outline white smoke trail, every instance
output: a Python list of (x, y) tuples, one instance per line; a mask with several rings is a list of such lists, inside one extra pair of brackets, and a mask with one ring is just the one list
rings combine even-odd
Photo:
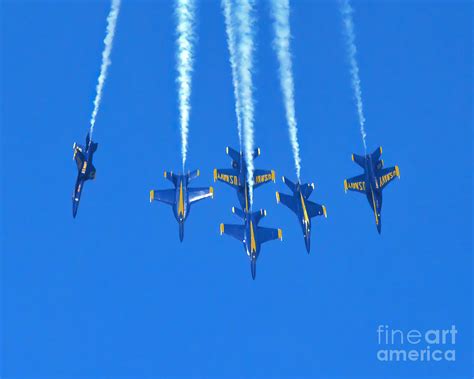
[(225, 22), (226, 31), (227, 37), (227, 41), (229, 52), (229, 59), (231, 67), (232, 76), (234, 92), (235, 104), (235, 112), (236, 114), (239, 143), (241, 148), (242, 140), (241, 101), (239, 91), (238, 75), (237, 71), (236, 50), (236, 40), (233, 20), (232, 19), (232, 6), (230, 0), (222, 0), (222, 5)]
[(177, 32), (178, 36), (177, 41), (178, 48), (177, 57), (177, 66), (178, 76), (177, 80), (179, 87), (179, 103), (182, 152), (183, 173), (187, 155), (188, 135), (188, 129), (190, 113), (191, 76), (193, 68), (193, 45), (194, 33), (193, 29), (194, 19), (194, 0), (177, 0), (176, 8), (177, 18)]
[(280, 83), (283, 95), (289, 134), (293, 152), (297, 179), (300, 181), (301, 162), (299, 149), (299, 145), (297, 133), (297, 122), (295, 113), (294, 84), (292, 69), (292, 62), (290, 48), (290, 42), (291, 34), (289, 18), (290, 10), (289, 0), (272, 0), (272, 14), (274, 21), (274, 28), (275, 34), (274, 43), (274, 47), (276, 51), (279, 63), (279, 69)]
[(236, 13), (239, 37), (238, 44), (238, 52), (239, 56), (238, 69), (240, 88), (239, 92), (241, 96), (242, 116), (243, 131), (245, 156), (247, 164), (247, 179), (249, 186), (249, 194), (250, 204), (253, 204), (254, 167), (253, 162), (254, 140), (254, 124), (253, 84), (252, 80), (254, 43), (253, 38), (253, 15), (252, 17), (253, 4), (253, 0), (238, 0)]
[(356, 57), (357, 50), (355, 43), (355, 34), (353, 20), (352, 18), (353, 10), (348, 0), (341, 0), (340, 10), (343, 18), (344, 30), (346, 37), (346, 44), (351, 72), (352, 82), (357, 109), (360, 127), (360, 131), (365, 151), (367, 150), (366, 142), (365, 121), (362, 98), (361, 86), (359, 74), (359, 69)]
[(111, 8), (107, 18), (107, 23), (106, 36), (104, 40), (104, 49), (102, 55), (102, 62), (96, 90), (96, 96), (94, 100), (94, 108), (91, 116), (90, 125), (90, 135), (91, 141), (97, 115), (100, 105), (104, 84), (107, 76), (108, 68), (111, 63), (110, 57), (112, 49), (116, 26), (116, 24), (120, 9), (121, 0), (112, 0)]

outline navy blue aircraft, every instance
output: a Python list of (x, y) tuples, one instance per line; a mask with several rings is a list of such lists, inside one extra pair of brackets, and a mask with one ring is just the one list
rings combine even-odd
[(74, 143), (73, 148), (74, 153), (73, 158), (76, 162), (78, 173), (76, 182), (72, 198), (73, 210), (73, 217), (75, 218), (77, 213), (83, 187), (86, 180), (94, 180), (96, 176), (96, 169), (92, 163), (93, 155), (97, 149), (98, 145), (97, 143), (92, 142), (88, 133), (86, 137), (86, 142), (85, 146)]
[[(242, 208), (247, 212), (249, 212), (249, 188), (247, 178), (247, 163), (242, 152), (238, 152), (230, 147), (226, 147), (226, 153), (232, 160), (232, 169), (214, 169), (214, 181), (218, 180), (226, 183), (236, 189), (237, 191), (239, 202)], [(275, 172), (272, 170), (255, 169), (253, 174), (254, 176), (254, 182), (253, 189), (257, 188), (263, 184), (271, 181), (275, 182)], [(253, 154), (253, 159), (257, 158), (260, 154), (260, 149), (256, 148)]]
[(398, 166), (386, 168), (383, 168), (384, 162), (380, 159), (382, 152), (382, 147), (378, 147), (373, 153), (363, 156), (352, 154), (352, 160), (364, 169), (364, 174), (345, 180), (344, 185), (345, 191), (353, 191), (365, 194), (374, 213), (376, 226), (379, 234), (381, 233), (381, 218), (382, 196), (382, 190), (396, 177), (400, 178), (400, 172)]
[(282, 229), (267, 228), (258, 226), (259, 221), (266, 215), (266, 211), (262, 209), (256, 212), (246, 212), (233, 207), (232, 212), (242, 219), (244, 220), (244, 225), (224, 224), (220, 224), (220, 234), (226, 234), (235, 238), (243, 243), (245, 251), (249, 258), (251, 263), (251, 270), (252, 278), (255, 279), (256, 275), (256, 262), (260, 253), (261, 245), (262, 244), (268, 241), (278, 239), (282, 240)]
[(175, 188), (174, 189), (158, 190), (150, 190), (150, 202), (154, 201), (159, 201), (172, 206), (175, 217), (179, 225), (179, 237), (180, 241), (183, 241), (184, 235), (184, 223), (188, 216), (192, 204), (208, 197), (213, 197), (213, 187), (188, 188), (190, 181), (201, 175), (198, 169), (183, 175), (165, 171), (164, 173), (164, 177), (172, 182)]
[(283, 181), (293, 193), (292, 195), (276, 192), (277, 203), (282, 203), (292, 211), (295, 213), (301, 225), (304, 237), (306, 249), (309, 254), (310, 250), (311, 222), (311, 218), (323, 215), (327, 217), (326, 209), (324, 205), (320, 205), (308, 200), (308, 199), (315, 187), (314, 183), (300, 184), (299, 182), (294, 183), (285, 177), (281, 177)]

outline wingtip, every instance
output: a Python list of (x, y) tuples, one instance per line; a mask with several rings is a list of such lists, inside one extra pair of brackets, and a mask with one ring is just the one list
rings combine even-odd
[(232, 209), (232, 213), (236, 214), (235, 213), (235, 207), (232, 207), (231, 211)]
[(400, 172), (399, 167), (397, 164), (395, 167), (396, 174), (399, 179), (400, 179)]
[(167, 173), (165, 170), (163, 176), (164, 174), (164, 178), (167, 178)]
[(347, 181), (348, 180), (344, 180), (344, 188), (346, 194), (348, 189)]
[(221, 236), (224, 232), (224, 225), (222, 222), (220, 225), (220, 234)]
[(280, 193), (278, 192), (276, 192), (276, 198), (277, 204), (280, 203)]
[(149, 197), (150, 204), (154, 199), (154, 190), (150, 190)]
[(276, 175), (274, 170), (271, 170), (271, 174), (272, 180), (275, 184), (276, 181)]
[(282, 182), (285, 183), (285, 176), (282, 176)]
[(281, 242), (282, 240), (282, 229), (279, 228), (278, 231), (278, 238)]
[(210, 186), (209, 189), (210, 195), (211, 193), (211, 198), (214, 198), (214, 190), (212, 186)]
[(215, 169), (214, 168), (213, 173), (214, 182), (216, 182), (217, 178), (217, 169)]
[(382, 146), (379, 146), (380, 155), (381, 155), (383, 151)]
[(200, 171), (198, 168), (197, 171), (196, 176), (199, 177), (200, 175)]
[(327, 218), (327, 211), (325, 205), (322, 205), (323, 213), (325, 218)]
[(352, 161), (356, 160), (354, 158), (354, 154), (352, 154), (351, 157)]

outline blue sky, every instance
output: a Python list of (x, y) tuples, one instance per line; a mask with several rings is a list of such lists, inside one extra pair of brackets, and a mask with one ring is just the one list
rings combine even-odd
[[(77, 219), (71, 216), (71, 195), (76, 175), (71, 148), (74, 141), (83, 143), (88, 127), (99, 67), (109, 2), (30, 2), (5, 0), (1, 4), (2, 252), (1, 256), (2, 378), (207, 377), (303, 378), (466, 377), (471, 373), (472, 356), (472, 5), (467, 2), (354, 2), (355, 22), (369, 150), (382, 145), (386, 165), (399, 165), (402, 176), (384, 191), (382, 236), (378, 236), (367, 200), (356, 193), (344, 194), (343, 179), (361, 173), (349, 156), (362, 151), (337, 2), (292, 1), (292, 45), (303, 180), (317, 183), (311, 199), (327, 206), (328, 218), (314, 221), (311, 256), (306, 254), (297, 218), (275, 202), (274, 190), (285, 190), (281, 181), (257, 189), (254, 205), (268, 210), (262, 225), (283, 228), (283, 241), (264, 244), (258, 264), (256, 281), (251, 280), (249, 263), (239, 243), (218, 233), (220, 222), (238, 222), (230, 210), (238, 201), (228, 186), (215, 183), (215, 198), (195, 205), (187, 222), (184, 243), (179, 243), (177, 225), (168, 206), (147, 202), (149, 189), (169, 187), (162, 170), (178, 170), (181, 164), (176, 88), (173, 2), (123, 2), (118, 22), (111, 67), (95, 129), (97, 180), (86, 184)], [(197, 39), (192, 92), (188, 167), (202, 170), (196, 185), (211, 185), (213, 168), (229, 166), (225, 146), (238, 147), (233, 95), (223, 19), (218, 2), (200, 1), (197, 10)], [(257, 4), (255, 71), (256, 142), (263, 152), (255, 167), (276, 169), (277, 175), (295, 176), (277, 75), (268, 2)], [(383, 324), (404, 330), (458, 327), (456, 363), (382, 363), (376, 360), (377, 326)]]

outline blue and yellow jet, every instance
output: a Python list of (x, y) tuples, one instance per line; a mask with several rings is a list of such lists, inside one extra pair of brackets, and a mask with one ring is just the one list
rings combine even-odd
[(73, 148), (73, 159), (76, 162), (78, 173), (72, 197), (73, 213), (73, 217), (75, 218), (77, 213), (82, 191), (85, 181), (90, 180), (94, 180), (96, 176), (96, 169), (92, 163), (93, 155), (97, 149), (98, 145), (97, 143), (92, 142), (88, 133), (86, 137), (86, 142), (85, 146), (74, 143)]
[(281, 203), (283, 204), (296, 214), (302, 228), (306, 249), (309, 254), (310, 250), (311, 222), (311, 218), (323, 215), (327, 217), (326, 209), (324, 205), (320, 205), (308, 200), (309, 197), (315, 188), (314, 183), (300, 184), (299, 182), (294, 183), (285, 177), (282, 177), (283, 182), (289, 187), (293, 194), (289, 195), (280, 192), (276, 192), (277, 203)]
[(226, 224), (220, 224), (220, 234), (226, 234), (235, 238), (243, 243), (245, 251), (249, 258), (251, 263), (251, 270), (252, 278), (255, 279), (256, 275), (256, 262), (259, 255), (262, 244), (268, 241), (278, 239), (282, 240), (282, 230), (280, 229), (267, 228), (258, 226), (259, 221), (266, 215), (266, 211), (262, 209), (256, 212), (246, 212), (240, 209), (233, 207), (232, 212), (242, 219), (244, 220), (244, 225)]
[(174, 189), (158, 190), (150, 190), (150, 202), (154, 201), (159, 201), (172, 206), (175, 217), (179, 225), (179, 237), (180, 241), (183, 241), (184, 235), (184, 223), (189, 214), (190, 210), (192, 204), (198, 201), (209, 197), (213, 197), (213, 187), (189, 188), (188, 186), (191, 181), (200, 175), (199, 170), (195, 170), (184, 175), (164, 171), (164, 177), (172, 182), (175, 188)]
[(352, 160), (364, 169), (364, 174), (348, 179), (344, 181), (344, 187), (345, 191), (353, 191), (366, 194), (369, 203), (374, 213), (376, 226), (379, 234), (381, 233), (381, 218), (382, 196), (382, 190), (396, 177), (400, 177), (399, 166), (383, 168), (384, 162), (380, 159), (382, 152), (382, 147), (378, 147), (373, 153), (363, 156), (352, 154)]
[[(232, 160), (232, 169), (214, 169), (214, 181), (218, 180), (226, 183), (237, 190), (238, 199), (241, 206), (246, 212), (249, 212), (249, 188), (247, 178), (247, 163), (242, 152), (238, 152), (230, 147), (226, 147), (226, 153)], [(254, 189), (262, 185), (271, 181), (275, 182), (275, 172), (272, 170), (255, 169), (253, 174), (254, 176)], [(260, 154), (260, 149), (256, 148), (253, 154), (253, 159), (257, 158)]]

